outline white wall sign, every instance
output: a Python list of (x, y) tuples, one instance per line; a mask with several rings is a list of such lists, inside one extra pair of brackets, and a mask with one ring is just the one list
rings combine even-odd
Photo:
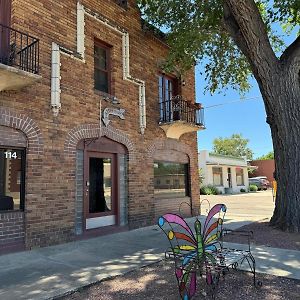
[(105, 126), (107, 127), (109, 124), (111, 120), (109, 119), (110, 115), (113, 115), (118, 117), (123, 120), (125, 120), (125, 109), (106, 108), (105, 108), (103, 111), (102, 116), (102, 120)]

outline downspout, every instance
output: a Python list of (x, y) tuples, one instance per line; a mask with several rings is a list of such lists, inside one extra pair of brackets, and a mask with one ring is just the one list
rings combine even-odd
[(51, 106), (53, 113), (54, 117), (58, 116), (59, 112), (61, 108), (60, 93), (61, 95), (60, 84), (60, 79), (61, 81), (60, 72), (61, 65), (60, 62), (60, 52), (59, 45), (53, 42), (52, 45), (52, 49), (51, 53), (52, 53), (51, 63), (52, 67), (51, 72)]

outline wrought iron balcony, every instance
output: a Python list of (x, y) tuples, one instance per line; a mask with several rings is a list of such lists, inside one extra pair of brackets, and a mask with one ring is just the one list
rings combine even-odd
[(191, 103), (183, 99), (182, 96), (174, 96), (169, 101), (160, 101), (160, 119), (159, 124), (161, 128), (166, 132), (167, 137), (172, 138), (179, 139), (181, 135), (185, 133), (192, 132), (205, 129), (204, 122), (204, 110), (201, 106), (201, 104), (195, 103)]
[(0, 91), (5, 90), (15, 90), (32, 84), (42, 78), (39, 75), (39, 40), (27, 34), (21, 32), (10, 27), (0, 24)]

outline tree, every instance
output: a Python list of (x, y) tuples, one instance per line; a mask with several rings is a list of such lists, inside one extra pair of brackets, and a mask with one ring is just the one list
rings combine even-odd
[(263, 156), (257, 158), (256, 160), (265, 160), (274, 159), (274, 153), (275, 152), (271, 151), (270, 152), (264, 155), (261, 155)]
[(205, 62), (205, 69), (206, 77), (209, 83), (207, 89), (213, 92), (229, 85), (244, 92), (249, 88), (248, 80), (249, 74), (253, 74), (259, 86), (263, 99), (267, 116), (267, 122), (270, 126), (272, 136), (278, 186), (275, 208), (271, 223), (285, 230), (300, 232), (300, 150), (300, 82), (299, 78), (300, 62), (300, 34), (292, 44), (286, 47), (272, 29), (272, 24), (277, 23), (284, 25), (286, 30), (298, 29), (300, 21), (300, 0), (203, 0), (137, 0), (143, 13), (152, 24), (165, 28), (169, 31), (168, 40), (170, 47), (170, 53), (169, 58), (165, 65), (166, 68), (176, 66), (177, 71), (182, 73), (196, 62)]
[(253, 153), (251, 149), (247, 147), (249, 140), (242, 137), (242, 134), (233, 134), (231, 137), (227, 138), (223, 138), (221, 137), (214, 139), (213, 144), (214, 145), (213, 149), (213, 153), (217, 154), (228, 155), (238, 157), (247, 157), (250, 161), (253, 157)]

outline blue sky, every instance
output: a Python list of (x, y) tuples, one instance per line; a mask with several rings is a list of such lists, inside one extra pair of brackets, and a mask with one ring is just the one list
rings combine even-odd
[[(206, 130), (200, 131), (198, 133), (198, 150), (212, 150), (213, 144), (213, 140), (218, 137), (228, 137), (235, 133), (241, 133), (243, 137), (249, 139), (249, 147), (254, 153), (254, 159), (273, 150), (271, 135), (269, 126), (266, 122), (266, 116), (264, 106), (261, 95), (255, 80), (251, 81), (253, 86), (249, 92), (244, 96), (245, 98), (258, 97), (260, 98), (256, 99), (243, 100), (235, 103), (228, 103), (240, 99), (240, 94), (232, 89), (226, 90), (226, 95), (220, 94), (216, 94), (212, 96), (209, 93), (203, 94), (205, 83), (202, 76), (200, 74), (200, 67), (196, 67), (196, 101), (202, 103), (205, 108), (205, 120)], [(229, 104), (208, 108), (211, 106), (225, 103)]]

